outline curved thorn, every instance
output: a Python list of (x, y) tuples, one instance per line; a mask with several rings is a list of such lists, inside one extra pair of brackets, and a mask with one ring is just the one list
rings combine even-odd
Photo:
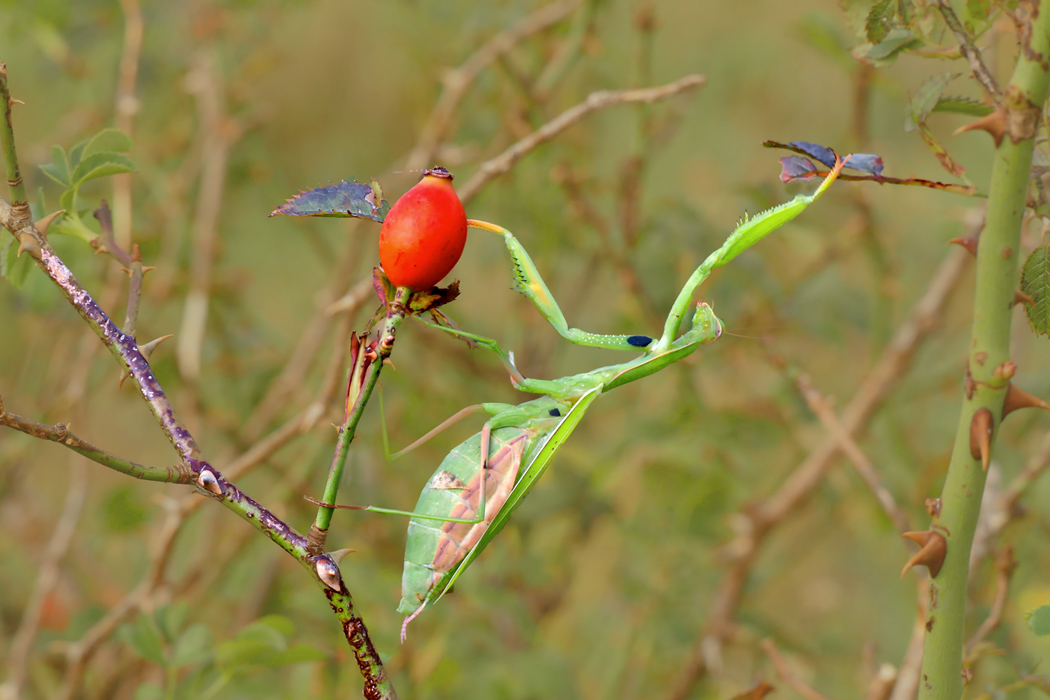
[(1046, 410), (1050, 410), (1050, 404), (1017, 387), (1011, 383), (1008, 388), (1004, 403), (1002, 415), (1004, 419), (1008, 415), (1014, 411), (1024, 408), (1040, 408)]
[(955, 136), (974, 130), (983, 130), (991, 135), (997, 147), (999, 146), (1005, 133), (1006, 127), (1006, 112), (1001, 106), (993, 112), (970, 123), (958, 128), (952, 135)]
[(928, 568), (931, 577), (936, 577), (940, 570), (946, 555), (947, 546), (946, 539), (940, 533), (931, 531), (903, 532), (902, 537), (908, 538), (920, 545), (921, 549), (907, 561), (901, 573), (902, 579), (911, 567), (922, 565)]
[(41, 235), (46, 236), (48, 228), (53, 221), (61, 215), (67, 210), (61, 209), (50, 214), (42, 218), (38, 221), (34, 223), (35, 228), (39, 231)]
[(978, 236), (968, 236), (966, 237), (957, 237), (949, 240), (947, 244), (955, 244), (967, 250), (970, 254), (976, 258), (977, 254)]
[(970, 428), (970, 450), (972, 458), (981, 460), (983, 470), (987, 471), (990, 457), (990, 445), (993, 428), (993, 418), (989, 409), (982, 407), (973, 415)]

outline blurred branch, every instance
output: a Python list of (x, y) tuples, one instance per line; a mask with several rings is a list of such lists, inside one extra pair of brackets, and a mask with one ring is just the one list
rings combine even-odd
[(447, 73), (443, 80), (444, 88), (435, 106), (422, 129), (418, 142), (406, 160), (406, 169), (414, 169), (432, 166), (440, 145), (447, 134), (456, 110), (472, 85), (483, 71), (525, 39), (561, 21), (580, 5), (583, 0), (559, 0), (543, 7), (509, 29), (496, 34), (474, 53), (458, 68)]
[(985, 639), (1000, 624), (1007, 599), (1011, 579), (1017, 563), (1013, 555), (1013, 548), (1008, 545), (1003, 547), (996, 561), (996, 590), (993, 602), (987, 618), (964, 646), (964, 658), (969, 656), (977, 645)]
[(834, 411), (830, 402), (813, 384), (811, 377), (806, 372), (796, 372), (794, 379), (795, 386), (828, 433), (839, 443), (839, 447), (878, 501), (883, 510), (900, 533), (911, 530), (907, 515), (900, 507), (892, 494), (882, 482), (877, 470), (857, 444)]
[(800, 695), (808, 700), (831, 700), (830, 698), (804, 683), (789, 669), (785, 660), (772, 640), (767, 638), (760, 643), (761, 648), (771, 661), (782, 681)]
[(180, 372), (189, 384), (196, 385), (200, 378), (202, 349), (206, 330), (219, 217), (222, 207), (229, 152), (234, 142), (239, 138), (240, 130), (224, 113), (221, 84), (214, 58), (205, 49), (197, 53), (193, 68), (187, 78), (189, 89), (196, 97), (203, 136), (201, 177), (196, 211), (193, 219), (189, 289), (186, 296), (183, 316), (178, 335), (176, 354)]
[[(733, 620), (739, 607), (745, 586), (762, 545), (774, 526), (797, 508), (819, 483), (842, 449), (839, 440), (829, 436), (790, 474), (778, 491), (749, 510), (745, 517), (750, 526), (725, 547), (730, 563), (711, 604), (707, 625), (690, 659), (683, 665), (682, 670), (666, 696), (670, 700), (685, 700), (698, 680), (703, 677), (711, 666), (720, 662), (722, 644), (731, 637)], [(935, 326), (970, 258), (969, 253), (953, 248), (947, 254), (922, 297), (916, 302), (907, 320), (896, 332), (877, 363), (862, 383), (843, 413), (841, 424), (850, 436), (858, 432), (868, 423), (909, 367), (912, 356)]]
[(960, 51), (969, 61), (972, 73), (982, 85), (994, 98), (997, 104), (1002, 101), (1003, 95), (993, 76), (984, 64), (979, 51), (975, 46), (953, 9), (949, 0), (937, 0), (937, 7), (945, 22), (958, 41)]
[[(20, 699), (29, 669), (29, 661), (46, 599), (58, 583), (61, 570), (61, 563), (72, 541), (82, 509), (88, 485), (87, 467), (74, 457), (71, 461), (71, 472), (65, 502), (48, 545), (40, 557), (40, 566), (33, 590), (25, 607), (26, 612), (12, 640), (7, 657), (8, 678), (0, 686), (0, 698)], [(6, 415), (0, 404), (0, 420)]]
[[(116, 127), (130, 137), (134, 135), (134, 118), (139, 109), (139, 100), (135, 97), (144, 30), (144, 24), (139, 0), (120, 0), (125, 23), (114, 109)], [(114, 202), (116, 233), (114, 238), (125, 248), (130, 248), (132, 241), (132, 173), (124, 173), (114, 176)]]
[(562, 113), (537, 130), (512, 145), (499, 155), (481, 164), (477, 172), (459, 191), (460, 199), (465, 203), (474, 197), (490, 181), (507, 172), (522, 158), (537, 147), (547, 142), (592, 112), (623, 104), (642, 103), (653, 103), (702, 86), (707, 81), (703, 75), (692, 74), (665, 85), (651, 88), (593, 92), (584, 101)]

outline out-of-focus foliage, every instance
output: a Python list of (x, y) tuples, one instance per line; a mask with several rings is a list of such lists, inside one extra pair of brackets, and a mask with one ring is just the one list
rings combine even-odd
[[(408, 645), (399, 648), (397, 606), (406, 522), (372, 514), (338, 512), (329, 546), (355, 548), (340, 567), (403, 698), (660, 698), (696, 649), (743, 509), (772, 493), (825, 435), (770, 352), (807, 372), (841, 410), (924, 288), (977, 200), (921, 188), (839, 183), (817, 207), (720, 271), (703, 289), (729, 333), (670, 370), (620, 390), (595, 406), (512, 521), (447, 597), (415, 622)], [(332, 333), (318, 344), (320, 358), (261, 426), (252, 414), (293, 353), (333, 276), (347, 288), (377, 265), (378, 223), (266, 216), (292, 192), (349, 177), (379, 179), (390, 202), (416, 182), (403, 165), (442, 89), (442, 78), (490, 38), (541, 6), (533, 1), (348, 0), (149, 2), (132, 121), (133, 235), (148, 266), (138, 326), (143, 340), (180, 330), (200, 253), (193, 239), (214, 212), (217, 224), (199, 379), (195, 382), (168, 345), (152, 356), (156, 374), (218, 469), (303, 407), (322, 381)], [(736, 219), (793, 197), (763, 140), (805, 140), (883, 156), (891, 172), (936, 180), (948, 177), (920, 138), (903, 130), (926, 80), (966, 65), (922, 62), (901, 52), (929, 30), (908, 2), (888, 2), (883, 21), (866, 27), (871, 4), (822, 1), (751, 3), (605, 0), (524, 42), (481, 74), (455, 114), (451, 134), (435, 159), (465, 183), (482, 162), (595, 90), (666, 83), (692, 71), (707, 74), (704, 90), (668, 103), (600, 111), (529, 155), (467, 205), (468, 216), (504, 224), (528, 247), (573, 326), (598, 332), (655, 334), (682, 280), (732, 229)], [(83, 698), (151, 698), (175, 678), (179, 689), (234, 673), (213, 697), (353, 697), (361, 679), (327, 603), (296, 563), (229, 512), (206, 503), (187, 520), (154, 602), (179, 608), (178, 625), (140, 614), (100, 649), (86, 670)], [(780, 686), (756, 641), (771, 635), (802, 677), (832, 697), (857, 697), (872, 674), (864, 659), (900, 663), (915, 618), (915, 585), (898, 575), (909, 551), (849, 464), (840, 460), (811, 498), (766, 542), (745, 588), (734, 639), (693, 697), (738, 695), (759, 675)], [(139, 462), (168, 465), (176, 459), (130, 385), (117, 389), (118, 371), (72, 310), (34, 267), (20, 289), (0, 284), (0, 390), (8, 410), (45, 422), (69, 422), (84, 439)], [(18, 145), (30, 191), (54, 206), (68, 189), (43, 175), (56, 143), (68, 146), (112, 126), (124, 21), (117, 1), (1, 3), (0, 46), (15, 91)], [(146, 578), (175, 487), (137, 482), (89, 463), (84, 505), (56, 587), (43, 608), (26, 697), (55, 697), (65, 670), (47, 656), (77, 638)], [(965, 276), (935, 333), (858, 443), (916, 524), (942, 479), (955, 429), (969, 330), (971, 284)], [(0, 434), (0, 561), (0, 659), (6, 658), (79, 457), (12, 432)], [(465, 405), (519, 399), (496, 360), (416, 323), (404, 325), (382, 387), (391, 444), (401, 447)], [(513, 291), (503, 246), (494, 236), (472, 234), (456, 271), (462, 295), (444, 310), (466, 329), (498, 339), (529, 377), (557, 377), (622, 360), (600, 350), (570, 347)], [(1050, 643), (1027, 630), (1024, 613), (1050, 601), (1050, 560), (1045, 555), (1047, 484), (1039, 484), (1025, 501), (1028, 513), (1005, 531), (1020, 563), (994, 644), (1010, 653), (984, 659), (975, 687), (1004, 686), (1047, 655)], [(376, 401), (355, 439), (341, 501), (407, 508), (446, 451), (478, 427), (461, 425), (395, 463), (385, 462)], [(240, 484), (302, 531), (308, 528), (331, 456), (338, 400), (329, 420), (273, 455)], [(991, 147), (985, 134), (949, 135), (970, 117), (940, 98), (920, 110), (928, 129), (979, 186), (988, 183)], [(122, 319), (125, 277), (78, 239), (54, 236), (53, 246), (113, 315)], [(1002, 485), (1020, 471), (1046, 431), (1046, 417), (1022, 413), (1002, 426), (993, 461)], [(1050, 359), (1042, 338), (1028, 338), (1013, 357), (1027, 391), (1050, 397)], [(985, 618), (994, 597), (994, 570), (984, 563), (976, 573), (971, 629)], [(72, 415), (64, 404), (73, 371), (88, 356), (86, 405)], [(75, 196), (83, 210), (113, 196), (112, 178), (84, 183)], [(991, 65), (1011, 64), (1014, 37), (991, 28)], [(872, 79), (851, 60), (852, 29), (869, 35), (854, 54), (887, 66)], [(950, 85), (953, 105), (980, 97), (976, 87), (961, 79)], [(299, 662), (276, 669), (239, 667), (265, 657)], [(370, 301), (353, 321), (361, 329), (374, 309)], [(218, 213), (209, 209), (219, 172)]]

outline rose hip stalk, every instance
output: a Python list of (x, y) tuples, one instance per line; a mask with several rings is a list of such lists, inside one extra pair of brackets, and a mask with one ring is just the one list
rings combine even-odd
[(383, 223), (379, 241), (380, 262), (392, 285), (417, 291), (426, 290), (434, 286), (451, 271), (461, 256), (466, 241), (467, 223), (464, 209), (452, 186), (453, 175), (443, 168), (437, 167), (424, 172), (422, 180), (402, 196), (391, 208)]

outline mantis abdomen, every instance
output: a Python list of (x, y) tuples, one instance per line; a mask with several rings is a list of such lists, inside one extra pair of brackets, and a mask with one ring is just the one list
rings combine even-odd
[(516, 426), (492, 430), (489, 442), (488, 467), (485, 471), (484, 503), (481, 502), (481, 451), (482, 433), (476, 434), (455, 448), (441, 463), (422, 492), (414, 510), (418, 514), (478, 521), (474, 522), (452, 522), (415, 518), (409, 522), (402, 587), (402, 599), (397, 611), (406, 614), (414, 613), (434, 596), (442, 592), (451, 574), (473, 547), (477, 545), (514, 488), (525, 450), (531, 435), (530, 431)]

